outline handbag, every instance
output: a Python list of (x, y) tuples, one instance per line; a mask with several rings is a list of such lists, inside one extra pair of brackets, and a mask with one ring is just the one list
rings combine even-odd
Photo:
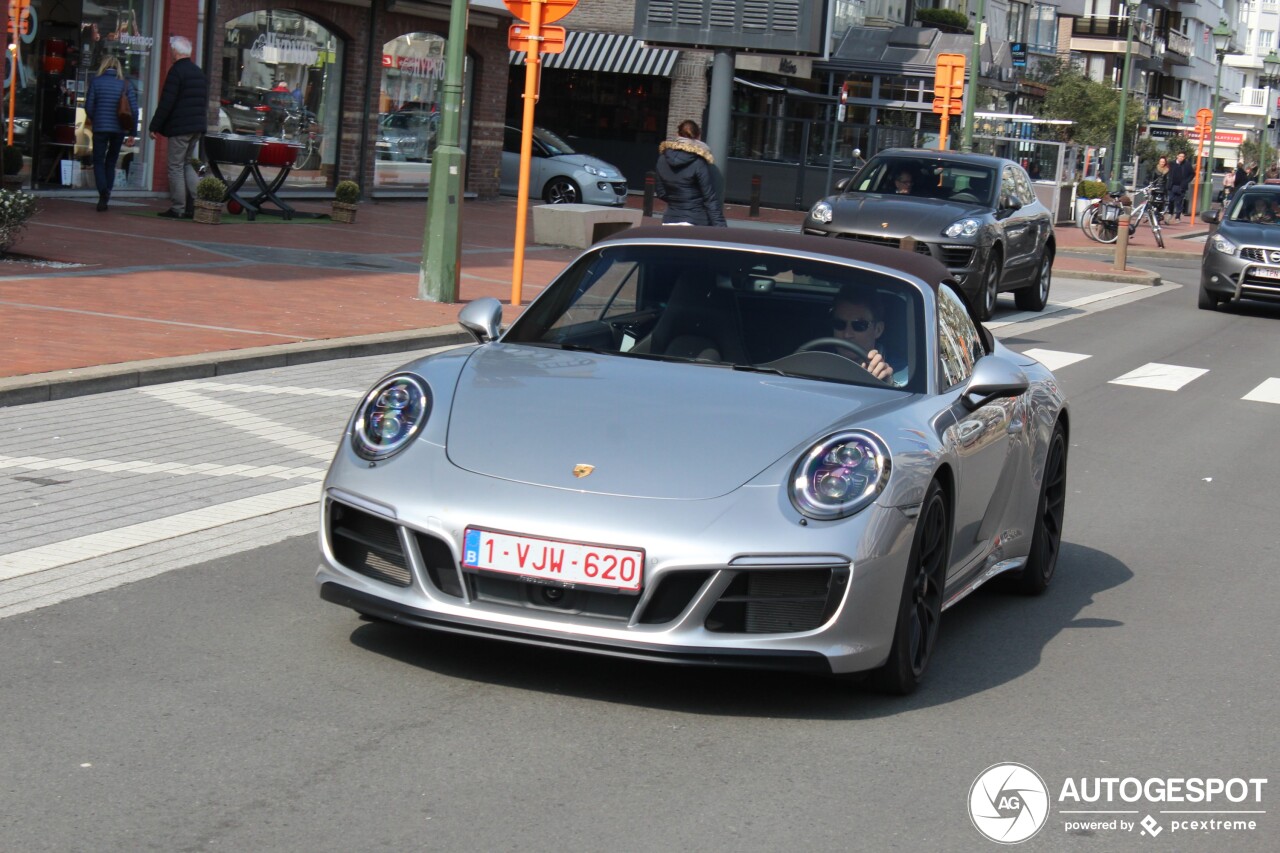
[(117, 107), (117, 119), (122, 132), (129, 136), (137, 133), (137, 116), (129, 101), (128, 94), (129, 89), (127, 84), (122, 91)]

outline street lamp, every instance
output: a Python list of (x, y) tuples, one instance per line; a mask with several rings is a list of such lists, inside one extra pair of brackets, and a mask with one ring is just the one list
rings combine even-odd
[(1218, 121), (1221, 75), (1225, 56), (1231, 44), (1232, 31), (1226, 20), (1220, 20), (1219, 25), (1213, 29), (1212, 34), (1217, 63), (1214, 96), (1211, 104), (1213, 115), (1210, 131), (1210, 140), (1208, 162), (1202, 182), (1202, 198), (1204, 202), (1203, 212), (1209, 210), (1212, 205), (1211, 191), (1212, 187), (1212, 177), (1215, 159), (1216, 130)]
[(961, 150), (967, 153), (973, 151), (974, 112), (978, 95), (978, 84), (980, 67), (983, 24), (985, 17), (985, 0), (979, 0), (974, 23), (974, 34), (966, 91), (963, 101), (963, 124)]
[(1128, 101), (1132, 67), (1132, 45), (1135, 15), (1142, 0), (1127, 0), (1126, 44), (1115, 143), (1110, 166), (1110, 190), (1113, 195), (1120, 195), (1124, 189), (1121, 179), (1122, 156), (1125, 131), (1126, 114)]
[[(1270, 87), (1273, 91), (1280, 81), (1280, 56), (1274, 48), (1263, 60), (1263, 80), (1266, 86)], [(1264, 156), (1260, 157), (1260, 163), (1268, 165), (1272, 158), (1266, 148), (1266, 133), (1260, 133)], [(1271, 108), (1268, 102), (1268, 115)]]

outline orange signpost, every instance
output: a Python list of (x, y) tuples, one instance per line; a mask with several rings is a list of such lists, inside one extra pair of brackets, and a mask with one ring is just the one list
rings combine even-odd
[(1194, 175), (1193, 194), (1190, 215), (1190, 224), (1194, 227), (1196, 214), (1198, 207), (1198, 199), (1201, 183), (1201, 163), (1205, 139), (1211, 134), (1214, 115), (1213, 110), (1206, 108), (1201, 108), (1196, 115), (1196, 132), (1198, 137), (1196, 163)]
[(949, 133), (949, 119), (951, 115), (961, 115), (963, 108), (963, 92), (965, 77), (966, 57), (962, 54), (940, 54), (936, 62), (933, 112), (940, 114), (940, 129), (939, 150), (946, 150)]
[(541, 53), (558, 53), (564, 50), (565, 32), (562, 27), (549, 27), (545, 25), (562, 18), (575, 8), (578, 0), (504, 0), (504, 4), (516, 18), (528, 23), (512, 25), (509, 31), (509, 49), (526, 51), (526, 65), (519, 174), (511, 304), (513, 308), (520, 306), (525, 254), (526, 230), (529, 213), (528, 207), (534, 112), (538, 91)]

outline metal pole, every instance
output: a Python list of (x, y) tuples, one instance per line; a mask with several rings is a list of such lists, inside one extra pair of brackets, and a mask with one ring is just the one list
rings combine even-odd
[[(521, 305), (527, 229), (532, 147), (536, 104), (540, 90), (540, 59), (541, 43), (530, 38), (526, 55), (525, 85), (521, 134), (521, 150), (518, 182), (516, 224), (514, 246), (511, 303), (512, 307)], [(529, 34), (540, 37), (542, 30), (543, 2), (536, 0), (531, 5)]]
[(460, 133), (468, 16), (468, 0), (451, 0), (445, 76), (441, 91), (441, 112), (438, 142), (432, 156), (432, 167), (418, 291), (419, 298), (431, 301), (450, 303), (457, 301), (460, 251), (460, 206), (465, 168), (465, 154), (460, 147)]
[(978, 93), (978, 81), (980, 69), (982, 28), (985, 17), (985, 0), (978, 0), (977, 12), (975, 20), (971, 60), (969, 64), (967, 86), (964, 101), (964, 124), (961, 147), (963, 152), (973, 152), (973, 129), (975, 105)]
[(723, 203), (727, 178), (735, 53), (734, 49), (718, 48), (713, 55), (711, 79), (704, 140), (711, 152), (715, 161), (712, 171), (717, 183), (716, 190)]
[(1129, 11), (1126, 27), (1127, 32), (1124, 64), (1114, 151), (1110, 157), (1110, 190), (1114, 195), (1123, 191), (1123, 183), (1120, 177), (1123, 160), (1122, 156), (1124, 141), (1124, 135), (1132, 65), (1132, 42), (1134, 26), (1134, 12), (1137, 8), (1136, 4), (1127, 7)]
[(1207, 212), (1212, 206), (1212, 184), (1215, 155), (1216, 130), (1219, 111), (1220, 83), (1225, 52), (1218, 52), (1214, 94), (1212, 105), (1213, 116), (1209, 136), (1209, 150), (1208, 161), (1203, 180), (1201, 199), (1206, 203), (1203, 212)]

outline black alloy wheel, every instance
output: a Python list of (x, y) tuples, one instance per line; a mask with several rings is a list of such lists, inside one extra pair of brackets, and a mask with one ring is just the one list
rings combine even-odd
[(1037, 278), (1030, 286), (1015, 291), (1015, 301), (1018, 308), (1024, 311), (1042, 311), (1046, 305), (1051, 284), (1052, 268), (1054, 256), (1053, 251), (1047, 244), (1043, 249), (1038, 268)]
[(983, 271), (980, 284), (979, 299), (979, 319), (985, 321), (991, 318), (995, 309), (1000, 284), (1002, 259), (999, 250), (993, 249), (988, 258), (987, 264)]
[(576, 183), (571, 179), (564, 177), (558, 177), (551, 180), (544, 189), (544, 201), (549, 204), (572, 204), (581, 202), (581, 193)]
[(1061, 547), (1063, 521), (1065, 508), (1067, 469), (1067, 448), (1064, 428), (1059, 422), (1055, 426), (1048, 446), (1040, 495), (1035, 516), (1033, 537), (1027, 562), (1019, 577), (1019, 590), (1028, 595), (1039, 595), (1046, 590), (1054, 574)]
[(884, 692), (903, 696), (914, 692), (923, 678), (938, 636), (945, 578), (950, 548), (950, 515), (940, 484), (935, 480), (930, 485), (921, 507), (899, 607), (892, 644), (886, 663), (873, 673), (872, 685)]

